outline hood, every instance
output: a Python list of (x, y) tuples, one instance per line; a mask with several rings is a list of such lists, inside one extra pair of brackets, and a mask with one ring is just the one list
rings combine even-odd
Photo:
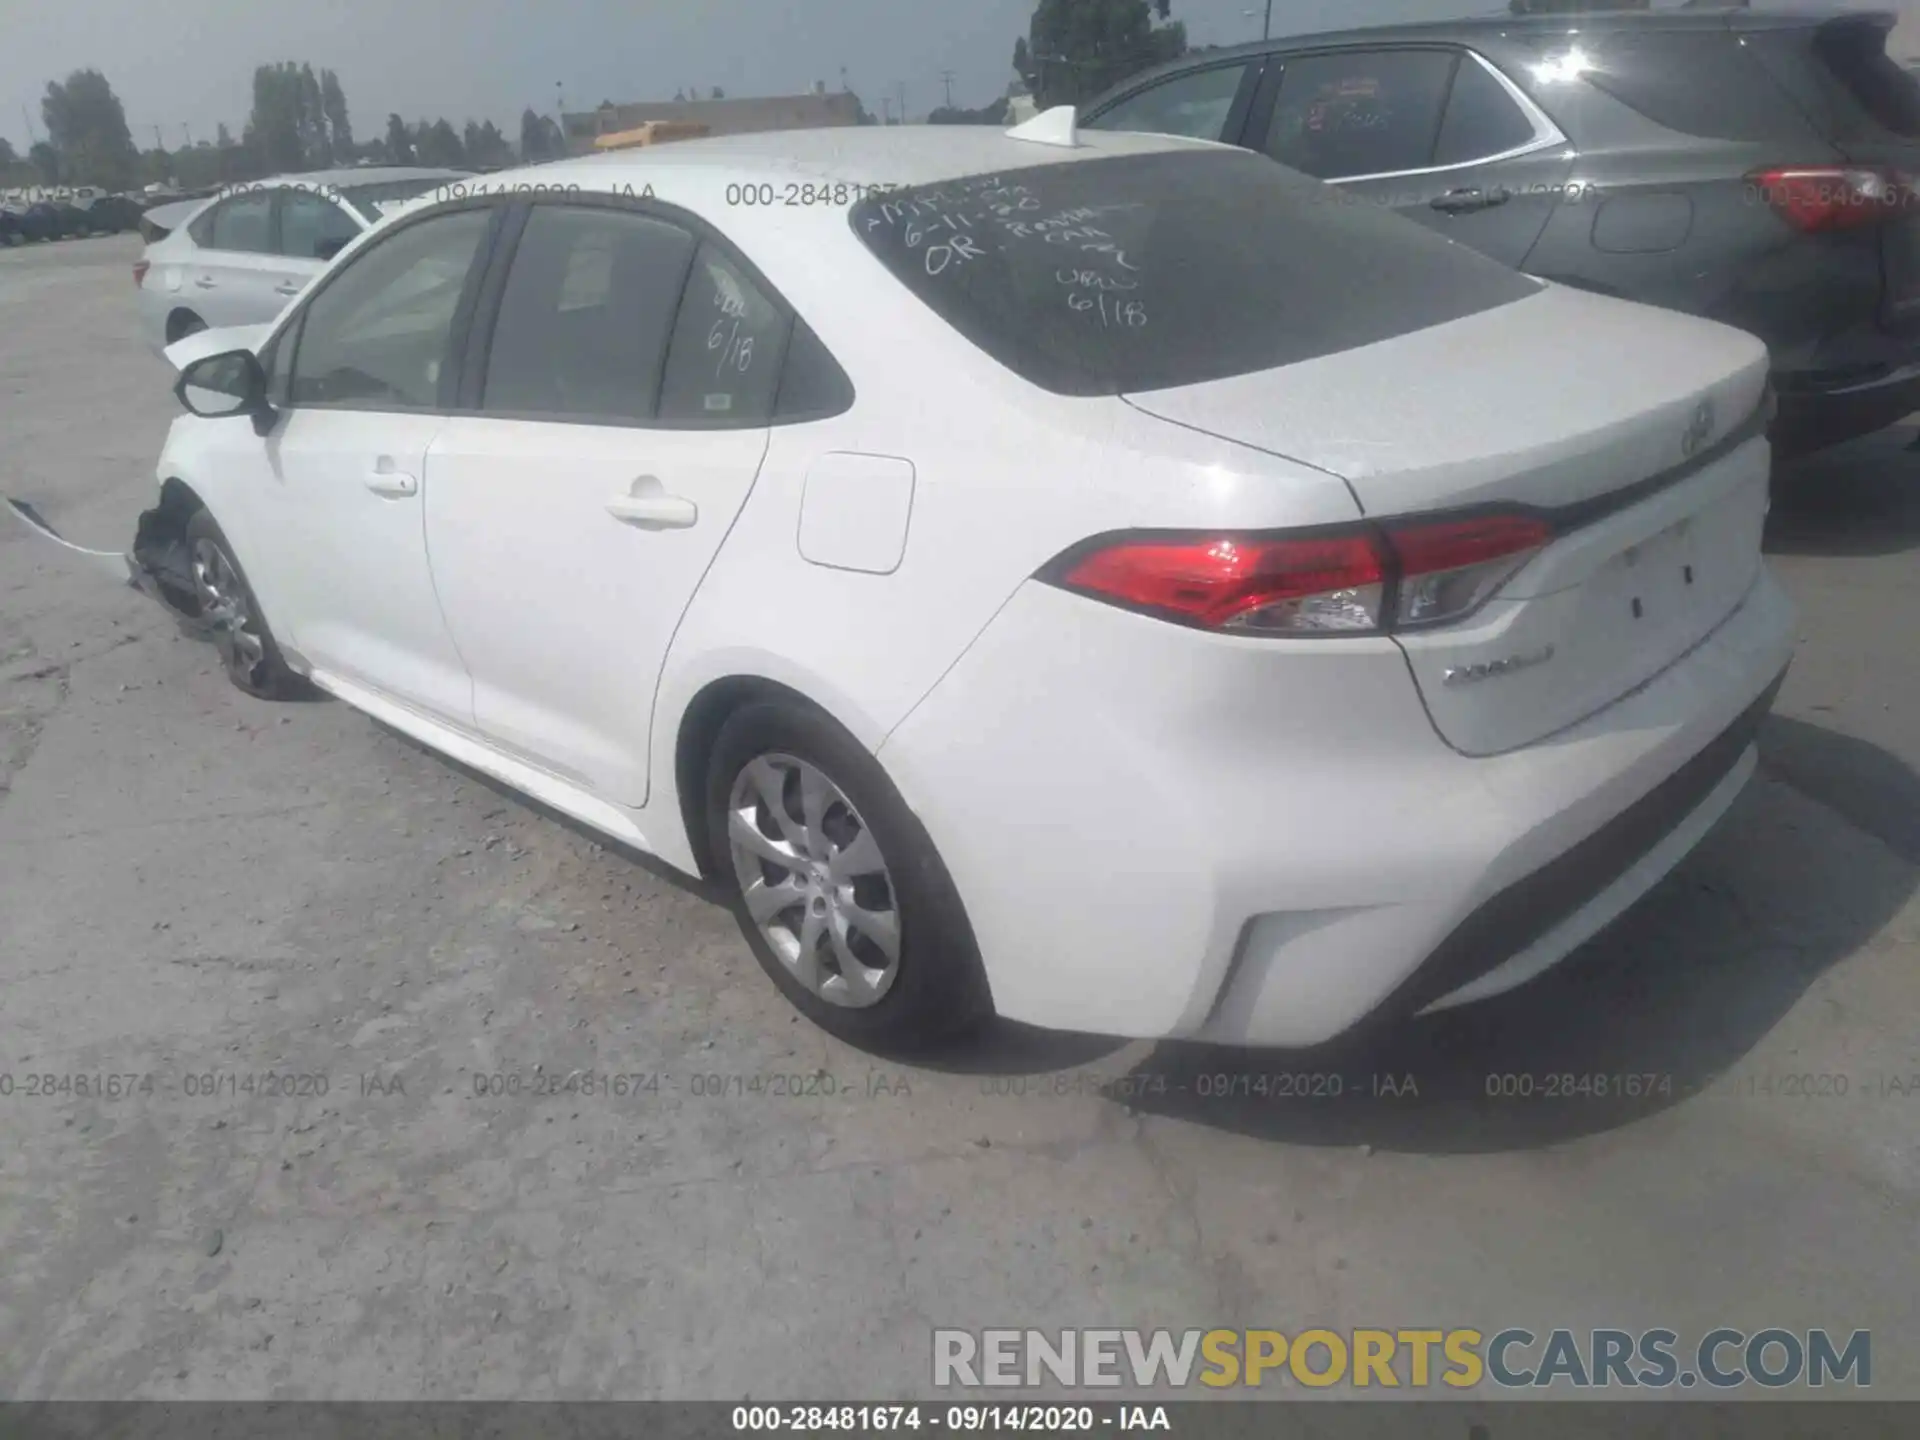
[(166, 347), (162, 353), (178, 372), (194, 361), (207, 356), (238, 350), (257, 352), (268, 338), (273, 328), (271, 323), (204, 330), (188, 336)]

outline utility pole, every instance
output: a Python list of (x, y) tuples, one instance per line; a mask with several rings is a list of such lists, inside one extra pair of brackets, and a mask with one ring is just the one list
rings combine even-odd
[(882, 121), (883, 125), (891, 125), (895, 123), (892, 117), (892, 98), (882, 95), (881, 100), (883, 110)]
[(191, 149), (193, 144), (191, 138), (190, 127), (187, 122), (182, 122), (183, 133), (185, 148)]
[(940, 75), (945, 91), (945, 103), (947, 108), (951, 109), (953, 104), (952, 97), (952, 85), (954, 78), (954, 73), (951, 69), (941, 70)]
[(165, 154), (166, 148), (160, 125), (156, 122), (153, 126), (156, 142), (156, 148)]
[(907, 108), (906, 103), (904, 82), (896, 82), (896, 89), (900, 118), (899, 123), (905, 125), (906, 121)]
[(39, 142), (37, 138), (27, 105), (23, 103), (21, 108), (24, 122), (25, 120), (30, 146)]

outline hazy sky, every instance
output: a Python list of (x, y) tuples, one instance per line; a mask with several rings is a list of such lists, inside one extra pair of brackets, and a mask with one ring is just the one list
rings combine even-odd
[[(238, 136), (250, 107), (252, 70), (259, 63), (291, 58), (338, 71), (359, 138), (381, 133), (390, 110), (407, 118), (492, 119), (514, 136), (524, 106), (553, 110), (559, 81), (569, 110), (612, 100), (669, 99), (677, 88), (722, 86), (730, 96), (794, 93), (821, 79), (838, 89), (841, 68), (872, 111), (903, 82), (909, 115), (920, 116), (943, 100), (940, 71), (952, 70), (955, 103), (981, 105), (1005, 89), (1014, 38), (1026, 31), (1034, 0), (480, 0), (0, 0), (0, 131), (24, 154), (29, 124), (44, 137), (38, 103), (48, 82), (87, 65), (102, 70), (122, 100), (138, 146), (151, 147), (159, 123), (169, 149), (181, 143), (183, 124), (195, 140), (211, 138), (218, 121)], [(1504, 0), (1274, 0), (1274, 34), (1504, 9)], [(1175, 0), (1173, 16), (1186, 22), (1194, 44), (1238, 42), (1259, 35), (1263, 0)]]

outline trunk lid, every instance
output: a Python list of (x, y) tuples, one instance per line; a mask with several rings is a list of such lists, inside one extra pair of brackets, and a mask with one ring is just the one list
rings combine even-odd
[(1468, 754), (1494, 754), (1536, 742), (1636, 689), (1695, 646), (1737, 607), (1758, 573), (1771, 456), (1757, 423), (1768, 376), (1766, 347), (1742, 332), (1665, 311), (1548, 285), (1531, 298), (1384, 342), (1257, 374), (1125, 397), (1146, 413), (1311, 465), (1344, 479), (1367, 516), (1384, 519), (1481, 506), (1546, 513), (1558, 534), (1478, 612), (1456, 625), (1398, 637), (1435, 726), (1449, 743)]

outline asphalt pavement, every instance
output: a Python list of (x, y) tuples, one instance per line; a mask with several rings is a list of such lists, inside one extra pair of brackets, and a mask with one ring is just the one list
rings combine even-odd
[[(1642, 904), (1567, 966), (1512, 996), (1418, 1024), (1362, 1051), (1265, 1057), (1002, 1029), (973, 1057), (920, 1068), (867, 1058), (800, 1022), (760, 973), (726, 913), (695, 887), (597, 843), (337, 704), (251, 701), (153, 605), (0, 518), (0, 1391), (15, 1398), (888, 1398), (930, 1395), (933, 1326), (1397, 1327), (1871, 1330), (1875, 1396), (1920, 1398), (1920, 461), (1907, 426), (1787, 469), (1768, 549), (1802, 612), (1799, 655), (1763, 737), (1761, 770), (1726, 822)], [(131, 237), (0, 250), (0, 491), (26, 498), (78, 543), (124, 549), (177, 402), (135, 333)], [(1545, 1098), (1542, 1076), (1656, 1076), (1637, 1096)], [(1268, 1074), (1337, 1075), (1338, 1098), (1281, 1099)], [(618, 1096), (569, 1091), (574, 1071), (633, 1077)]]

